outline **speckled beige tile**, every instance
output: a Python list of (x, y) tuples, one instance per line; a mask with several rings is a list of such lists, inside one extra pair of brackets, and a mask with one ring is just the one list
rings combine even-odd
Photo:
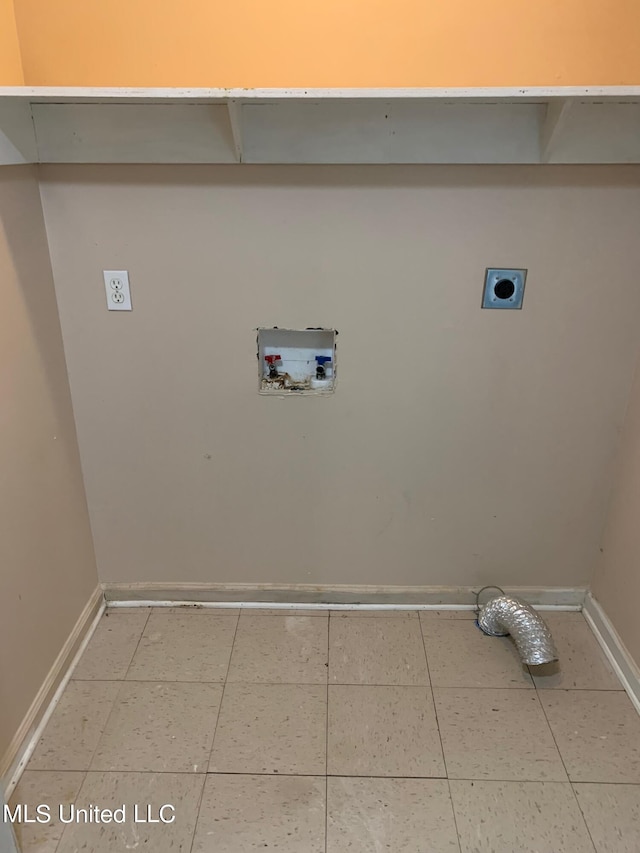
[(596, 849), (597, 853), (638, 853), (640, 849), (640, 786), (621, 784), (597, 784), (583, 783), (573, 785), (577, 799)]
[(106, 611), (72, 675), (73, 680), (122, 680), (125, 676), (149, 616), (149, 609), (141, 608), (128, 610), (110, 610)]
[(261, 684), (230, 684), (226, 686), (219, 716), (209, 767), (209, 772), (231, 772), (251, 774), (268, 773), (319, 775), (325, 774), (326, 752), (327, 691), (324, 685)]
[(281, 608), (264, 606), (259, 608), (241, 608), (241, 617), (244, 618), (254, 615), (287, 616), (316, 616), (326, 618), (329, 616), (329, 610), (316, 608)]
[(553, 688), (582, 689), (623, 690), (622, 685), (607, 660), (589, 626), (579, 613), (580, 620), (563, 618), (566, 614), (550, 616), (543, 613), (554, 638), (560, 659), (552, 664), (529, 668), (538, 689)]
[(401, 619), (392, 617), (371, 619), (358, 618), (330, 619), (329, 664), (329, 683), (352, 684), (429, 685), (429, 678), (419, 619)]
[(328, 619), (305, 616), (273, 616), (251, 615), (245, 613), (241, 617), (235, 639), (228, 676), (228, 682), (279, 683), (327, 683), (327, 649)]
[(226, 676), (238, 618), (236, 615), (218, 613), (207, 615), (188, 613), (170, 613), (156, 609), (150, 616), (127, 675), (127, 680), (144, 681), (223, 682)]
[(327, 853), (379, 853), (384, 850), (397, 853), (460, 853), (447, 780), (425, 779), (329, 778), (328, 782), (327, 823)]
[(28, 765), (28, 770), (85, 770), (89, 767), (93, 753), (101, 736), (116, 697), (121, 686), (121, 682), (71, 681), (67, 686), (44, 732), (37, 745)]
[(247, 853), (275, 849), (281, 853), (325, 853), (325, 779), (320, 777), (298, 776), (207, 775), (195, 836), (192, 853)]
[(640, 783), (640, 717), (624, 692), (612, 691), (557, 690), (538, 692), (571, 781), (579, 782), (601, 782)]
[(59, 817), (59, 809), (62, 805), (67, 815), (69, 806), (75, 801), (86, 773), (75, 771), (25, 771), (22, 776), (9, 803), (13, 810), (19, 805), (27, 806), (29, 819), (36, 818), (36, 807), (43, 805), (48, 807), (50, 820), (46, 823), (29, 823), (23, 822), (14, 824), (14, 830), (21, 849), (24, 853), (56, 853), (57, 847), (65, 827)]
[[(205, 778), (204, 774), (138, 773), (104, 773), (88, 772), (75, 806), (83, 809), (93, 804), (112, 811), (124, 807), (124, 811), (117, 812), (118, 822), (85, 823), (81, 822), (67, 825), (57, 853), (113, 853), (117, 851), (148, 850), (158, 853), (189, 853), (195, 828), (199, 802)], [(140, 818), (146, 819), (148, 806), (153, 819), (160, 820), (160, 810), (163, 806), (162, 815), (167, 821), (176, 818), (170, 823), (142, 823)]]
[(476, 612), (473, 610), (420, 610), (420, 619), (425, 622), (429, 623), (435, 620), (457, 620), (474, 621), (476, 618)]
[(521, 662), (514, 644), (510, 638), (491, 637), (483, 634), (474, 622), (460, 620), (422, 621), (431, 682), (433, 687), (534, 688), (533, 682), (526, 668)]
[(330, 685), (329, 690), (328, 740), (328, 773), (332, 775), (357, 776), (441, 777), (446, 775), (431, 692), (429, 688), (422, 686), (372, 686)]
[(538, 781), (568, 781), (561, 759), (536, 693), (528, 690), (486, 689), (453, 689), (442, 688), (433, 690), (447, 769), (449, 778)]
[(392, 610), (388, 609), (378, 610), (356, 609), (352, 610), (344, 609), (339, 610), (332, 610), (330, 614), (332, 618), (391, 618), (418, 619), (418, 611), (414, 610)]
[(595, 853), (588, 832), (569, 783), (539, 782), (451, 781), (450, 785), (462, 853)]
[(91, 770), (169, 772), (206, 772), (222, 693), (222, 685), (203, 683), (177, 683), (125, 682), (115, 704), (91, 765)]

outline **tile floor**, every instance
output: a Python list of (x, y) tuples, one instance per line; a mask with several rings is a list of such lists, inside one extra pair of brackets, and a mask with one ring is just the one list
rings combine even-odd
[[(142, 849), (158, 853), (240, 853), (273, 849), (281, 853), (636, 853), (640, 850), (640, 720), (579, 613), (545, 614), (557, 640), (562, 662), (533, 674), (521, 665), (511, 640), (482, 636), (468, 612), (409, 611), (377, 612), (180, 609), (108, 610), (79, 664), (12, 798), (12, 803), (55, 805), (52, 823), (21, 825), (18, 832), (24, 853), (112, 853)], [(59, 803), (79, 808), (128, 806), (126, 823), (61, 823), (57, 816)], [(168, 824), (133, 822), (133, 804), (139, 805), (138, 817), (157, 816), (160, 805), (174, 805), (176, 821)]]

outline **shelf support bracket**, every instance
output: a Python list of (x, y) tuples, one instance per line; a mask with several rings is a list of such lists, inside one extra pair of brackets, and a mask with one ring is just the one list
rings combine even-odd
[(230, 100), (227, 104), (230, 124), (232, 133), (236, 159), (238, 163), (243, 163), (243, 157), (242, 120), (242, 105), (236, 101)]
[(38, 162), (38, 154), (30, 101), (7, 98), (0, 98), (0, 165), (8, 165)]
[(540, 139), (540, 154), (542, 163), (549, 163), (553, 154), (554, 150), (566, 124), (570, 112), (574, 102), (567, 99), (558, 98), (549, 101), (541, 130)]

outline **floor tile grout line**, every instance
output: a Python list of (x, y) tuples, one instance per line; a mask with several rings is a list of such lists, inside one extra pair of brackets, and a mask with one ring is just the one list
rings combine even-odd
[(597, 853), (597, 847), (586, 819), (586, 817), (579, 800), (574, 785), (574, 783), (570, 781), (571, 788), (572, 794), (577, 805), (579, 811), (581, 815), (587, 832), (591, 842), (593, 846), (593, 853)]
[(255, 618), (262, 619), (281, 619), (285, 618), (300, 619), (312, 619), (321, 621), (322, 620), (329, 621), (329, 617), (324, 615), (320, 615), (306, 616), (301, 614), (289, 615), (285, 613), (281, 614), (263, 614), (252, 612), (243, 618), (244, 611), (241, 611), (239, 617), (240, 621), (246, 624), (250, 620)]
[(554, 744), (559, 756), (566, 775), (569, 782), (572, 781), (563, 756), (559, 746), (552, 726), (549, 719), (544, 705), (538, 691), (536, 689), (536, 696), (543, 713), (544, 718), (551, 734)]
[[(624, 688), (619, 689), (615, 688), (577, 688), (573, 687), (569, 688), (535, 687), (536, 693), (546, 693), (550, 695), (554, 693), (581, 693), (586, 692), (609, 693), (619, 694), (624, 692)], [(531, 693), (532, 691), (530, 687), (518, 685), (507, 687), (486, 685), (470, 687), (468, 686), (459, 686), (455, 687), (449, 686), (441, 686), (433, 685), (434, 689), (443, 690), (507, 690), (511, 691), (518, 690), (525, 690)], [(389, 686), (411, 686), (409, 685), (388, 685)]]
[(459, 831), (449, 776), (443, 740), (439, 722), (437, 706), (430, 671), (426, 640), (424, 635), (422, 619), (419, 619), (420, 630), (425, 656), (429, 680), (430, 684), (431, 700), (433, 707), (441, 750), (444, 769), (451, 810), (453, 818), (459, 852), (462, 853), (462, 844)]
[(431, 682), (431, 678), (428, 655), (426, 646), (426, 642), (422, 628), (422, 624), (420, 624), (420, 628), (425, 656), (430, 687), (431, 698), (436, 724), (441, 750), (442, 758), (445, 771), (445, 778), (449, 776), (441, 730), (438, 716), (437, 705), (435, 699), (434, 688)]
[(451, 780), (448, 778), (446, 779), (447, 784), (454, 823), (458, 845), (459, 853), (462, 853), (462, 841), (460, 833), (458, 826), (458, 822), (453, 794), (451, 787)]
[[(425, 662), (427, 673), (428, 686), (433, 690), (433, 686), (431, 677), (429, 661), (429, 656), (427, 650), (427, 645), (424, 634), (422, 623), (419, 619), (418, 621), (418, 625), (424, 654), (425, 658)], [(435, 702), (434, 704), (434, 711), (435, 709)], [(437, 721), (437, 714), (436, 719)]]
[(568, 781), (571, 782), (571, 780), (565, 761), (557, 741), (552, 727), (548, 717), (538, 689), (536, 687), (535, 693), (539, 706), (541, 709), (546, 723), (550, 733), (555, 747), (561, 762)]
[(602, 692), (619, 693), (624, 692), (624, 687), (616, 688), (583, 687), (551, 687), (537, 686), (536, 684), (536, 691), (539, 692), (551, 693), (556, 692), (595, 692), (604, 693)]
[[(87, 681), (124, 681), (131, 665), (133, 658), (137, 652), (141, 640), (151, 614), (151, 609), (148, 609), (132, 654), (125, 670), (125, 675), (121, 678), (104, 679), (100, 678), (78, 678), (72, 673), (70, 681), (86, 682)], [(104, 619), (110, 618), (119, 611), (111, 612), (107, 606), (88, 645), (78, 663), (79, 668), (83, 658), (92, 642), (98, 628), (102, 623)], [(132, 614), (121, 614), (124, 615), (134, 615)]]
[[(99, 679), (83, 680), (77, 680), (78, 684), (87, 683), (99, 683), (118, 684), (119, 686), (112, 701), (111, 706), (101, 730), (94, 749), (91, 754), (87, 767), (84, 771), (85, 775), (89, 772), (96, 753), (114, 709), (115, 705), (124, 685), (125, 681), (124, 679), (113, 679), (103, 680)], [(134, 651), (127, 667), (125, 674), (128, 673), (131, 662), (137, 651), (152, 610), (149, 610), (143, 625)], [(104, 613), (102, 618), (98, 624), (106, 617)], [(66, 694), (66, 687), (64, 692)]]
[(628, 786), (640, 789), (640, 781), (636, 782), (622, 781), (612, 781), (610, 780), (606, 781), (586, 780), (582, 780), (569, 781), (573, 786), (590, 785)]
[[(326, 778), (370, 779), (399, 779), (431, 781), (473, 782), (475, 784), (532, 784), (572, 786), (591, 785), (606, 785), (610, 787), (629, 787), (640, 790), (640, 782), (621, 782), (590, 780), (575, 781), (563, 780), (508, 778), (426, 776), (409, 775), (329, 773)], [(127, 775), (131, 774), (161, 776), (241, 776), (297, 778), (325, 778), (325, 773), (268, 773), (257, 771), (209, 771), (159, 770), (124, 770), (120, 769), (98, 770), (47, 770), (28, 771), (35, 774), (54, 773), (80, 773), (84, 775), (83, 784), (88, 774), (111, 775)]]
[(582, 818), (582, 822), (593, 847), (593, 853), (597, 853), (596, 843), (593, 838), (580, 804), (576, 790), (573, 786), (574, 784), (566, 764), (564, 758), (557, 741), (556, 736), (550, 721), (543, 701), (537, 686), (536, 684), (536, 695), (548, 726), (563, 767), (570, 785), (573, 797)]
[[(579, 693), (584, 692), (613, 693), (618, 694), (624, 692), (624, 688), (598, 688), (590, 687), (586, 688), (572, 687), (535, 687), (519, 685), (510, 686), (476, 685), (472, 686), (464, 685), (453, 686), (449, 685), (443, 686), (432, 683), (425, 683), (353, 682), (330, 682), (332, 686), (387, 687), (429, 687), (440, 690), (525, 690), (530, 692), (534, 689), (539, 692), (551, 693), (564, 692), (570, 692)], [(225, 679), (212, 680), (152, 679), (85, 678), (72, 680), (77, 683), (124, 683), (133, 684), (137, 683), (180, 684), (209, 684), (220, 685), (224, 684), (263, 685), (276, 686), (280, 685), (323, 686), (325, 681), (304, 682), (300, 681), (237, 681)]]
[[(150, 610), (158, 616), (182, 616), (199, 615), (228, 618), (233, 617), (238, 618), (240, 615), (240, 608), (223, 608), (219, 609), (209, 608), (201, 608), (189, 606), (183, 607), (179, 606), (171, 607), (151, 607)], [(115, 612), (121, 611), (121, 608), (116, 608)]]
[[(640, 782), (636, 783), (616, 782), (585, 782), (575, 783), (570, 780), (526, 779), (493, 779), (474, 777), (456, 777), (449, 780), (452, 781), (460, 781), (477, 783), (524, 784), (564, 785), (587, 784), (631, 785), (633, 787), (640, 789)], [(436, 777), (414, 777), (417, 778), (438, 778)]]
[(324, 848), (325, 853), (328, 853), (328, 788), (329, 782), (328, 769), (329, 735), (329, 685), (331, 637), (331, 622), (329, 618), (327, 625), (327, 661), (326, 672), (327, 676), (326, 695), (326, 714), (325, 737), (325, 825)]
[(575, 791), (572, 780), (552, 727), (538, 689), (536, 688), (536, 695), (552, 737), (555, 746), (561, 761), (569, 783), (571, 787), (571, 791), (583, 821), (584, 826), (593, 847), (593, 853), (597, 853), (596, 845), (591, 835), (586, 819), (582, 810)]
[(147, 613), (147, 617), (145, 621), (139, 636), (135, 649), (124, 674), (122, 681), (126, 681), (133, 661), (139, 649), (151, 615), (151, 608)]
[[(222, 684), (223, 689), (216, 719), (216, 729), (224, 692), (224, 682), (189, 682), (167, 681), (145, 681), (127, 680), (127, 675), (138, 650), (148, 624), (151, 614), (151, 608), (148, 613), (135, 650), (132, 656), (123, 679), (119, 681), (109, 681), (105, 683), (119, 683), (119, 688), (112, 702), (111, 707), (105, 721), (85, 772), (90, 772), (96, 755), (117, 703), (120, 695), (125, 685), (132, 684), (150, 684), (154, 683), (159, 684)], [(236, 632), (239, 618), (239, 614), (237, 614), (236, 620)], [(96, 683), (100, 680), (96, 680), (92, 682), (79, 682), (82, 683)], [(235, 632), (231, 647), (232, 652), (235, 637)], [(207, 761), (207, 770), (210, 757), (211, 752)], [(231, 659), (231, 651), (230, 654), (228, 667)], [(94, 771), (97, 772), (110, 772), (108, 771)]]
[(211, 747), (207, 760), (206, 766), (208, 771), (212, 758), (217, 730), (220, 719), (228, 678), (235, 644), (240, 620), (240, 613), (238, 613), (234, 633), (231, 644), (227, 666), (224, 680), (222, 683), (222, 691), (212, 738)]
[(92, 752), (91, 757), (88, 763), (86, 772), (88, 773), (91, 769), (95, 757), (114, 710), (116, 704), (126, 682), (120, 680), (119, 687), (111, 703), (111, 706), (105, 720), (104, 724), (101, 729), (99, 737), (97, 739), (95, 748)]
[(207, 773), (203, 774), (203, 779), (199, 798), (195, 814), (194, 826), (191, 838), (191, 843), (189, 846), (189, 850), (184, 853), (192, 853), (199, 821), (203, 798), (204, 798), (204, 793), (207, 781)]
[[(142, 683), (146, 682), (167, 683), (202, 683), (223, 684), (226, 680), (228, 673), (228, 665), (226, 675), (221, 679), (211, 681), (207, 680), (199, 680), (195, 681), (176, 679), (151, 679), (129, 678), (132, 666), (147, 628), (151, 615), (156, 615), (162, 618), (174, 616), (182, 616), (182, 613), (175, 613), (167, 612), (164, 608), (156, 609), (150, 608), (143, 632), (140, 637), (133, 656), (131, 659), (123, 680), (129, 682), (138, 682)], [(240, 612), (235, 614), (236, 622), (232, 643), (234, 642), (240, 616)], [(228, 619), (234, 616), (232, 612), (224, 611), (224, 617)]]
[[(77, 803), (81, 792), (85, 784), (89, 771), (85, 770), (83, 774), (83, 778), (76, 795), (73, 801), (74, 807)], [(56, 853), (60, 847), (69, 825), (65, 825), (58, 841), (53, 849), (52, 853)], [(79, 772), (77, 771), (67, 771), (70, 772)], [(40, 772), (46, 772), (45, 770)], [(27, 851), (22, 852), (27, 853)]]
[(433, 689), (443, 690), (468, 691), (480, 690), (505, 691), (513, 692), (514, 691), (525, 691), (529, 694), (531, 694), (535, 691), (529, 686), (519, 684), (511, 686), (498, 686), (491, 684), (483, 684), (485, 685), (471, 686), (452, 686), (448, 685), (444, 686), (440, 685), (432, 685)]
[[(325, 686), (329, 683), (325, 680), (319, 681), (263, 681), (207, 680), (151, 679), (134, 678), (125, 680), (121, 679), (78, 679), (82, 683), (107, 683), (148, 684), (152, 683), (163, 684), (203, 684), (224, 685), (222, 684), (253, 686), (295, 686), (320, 687)], [(349, 682), (332, 682), (331, 686), (385, 687), (430, 687), (430, 683), (407, 683)], [(449, 688), (453, 689), (466, 689), (464, 688)]]
[(151, 614), (151, 610), (149, 610), (136, 645), (136, 647), (127, 667), (124, 678), (119, 681), (119, 687), (113, 699), (108, 713), (106, 717), (90, 759), (88, 763), (86, 772), (88, 773), (90, 770), (109, 722), (114, 711), (116, 704), (126, 682), (126, 676), (133, 660), (137, 652), (148, 623)]

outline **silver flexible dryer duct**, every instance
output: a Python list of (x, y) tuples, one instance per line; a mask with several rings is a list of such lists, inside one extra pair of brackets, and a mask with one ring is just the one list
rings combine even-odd
[(529, 665), (541, 665), (558, 660), (557, 651), (549, 628), (537, 612), (527, 603), (515, 597), (503, 595), (493, 598), (481, 607), (478, 616), (478, 625), (485, 634), (496, 636), (505, 636), (510, 634), (513, 638), (523, 662)]

